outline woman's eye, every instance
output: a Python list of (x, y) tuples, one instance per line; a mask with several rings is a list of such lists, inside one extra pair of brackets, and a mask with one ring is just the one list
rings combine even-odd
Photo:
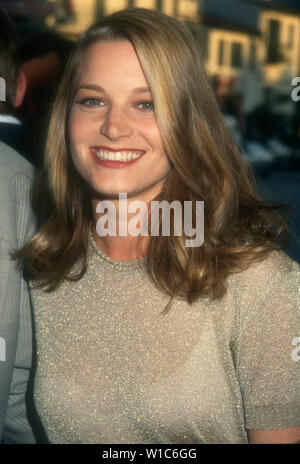
[(154, 106), (153, 102), (149, 102), (151, 101), (147, 102), (142, 102), (137, 105), (137, 107), (143, 109), (143, 110), (147, 110), (149, 111), (154, 110)]
[(90, 98), (84, 98), (78, 101), (79, 104), (91, 107), (96, 106), (103, 106), (104, 103), (102, 99), (97, 98), (93, 98), (89, 97)]

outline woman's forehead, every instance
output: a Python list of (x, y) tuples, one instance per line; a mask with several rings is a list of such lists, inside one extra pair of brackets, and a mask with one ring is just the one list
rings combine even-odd
[(83, 53), (79, 61), (77, 72), (80, 84), (90, 84), (102, 82), (108, 86), (110, 86), (117, 82), (121, 84), (129, 84), (135, 87), (147, 87), (147, 83), (139, 60), (135, 50), (130, 41), (123, 41), (117, 42), (112, 42), (102, 41), (92, 45)]
[(118, 41), (111, 41), (103, 40), (95, 43), (91, 45), (82, 52), (80, 60), (80, 64), (84, 63), (101, 64), (102, 61), (106, 63), (113, 62), (117, 57), (118, 61), (123, 60), (127, 60), (134, 61), (138, 60), (138, 58), (134, 47), (130, 41), (125, 39)]

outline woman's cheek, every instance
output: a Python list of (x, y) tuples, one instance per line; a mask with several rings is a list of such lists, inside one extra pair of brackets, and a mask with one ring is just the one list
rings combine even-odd
[(82, 117), (74, 112), (74, 113), (70, 115), (69, 124), (69, 134), (70, 138), (74, 143), (74, 141), (82, 139), (85, 135), (86, 130), (90, 127), (82, 118)]

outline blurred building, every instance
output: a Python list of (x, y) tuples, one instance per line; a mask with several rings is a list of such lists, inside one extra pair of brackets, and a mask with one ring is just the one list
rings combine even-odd
[(66, 36), (74, 39), (95, 20), (127, 7), (134, 6), (159, 10), (188, 24), (199, 39), (205, 58), (205, 64), (219, 98), (236, 93), (242, 94), (242, 111), (249, 112), (262, 101), (264, 89), (277, 87), (283, 101), (292, 76), (300, 75), (300, 0), (294, 0), (104, 0), (48, 0), (55, 5), (55, 10), (47, 17), (47, 24)]
[(47, 22), (49, 26), (53, 26), (64, 35), (74, 39), (94, 21), (122, 9), (129, 7), (139, 7), (157, 10), (169, 15), (177, 18), (182, 21), (189, 21), (195, 24), (199, 24), (199, 15), (201, 0), (48, 0), (56, 5), (56, 11), (48, 17)]
[(263, 104), (269, 105), (274, 114), (291, 116), (295, 110), (295, 105), (291, 98), (291, 82), (293, 77), (300, 76), (300, 0), (46, 0), (0, 0), (0, 6), (4, 6), (11, 14), (23, 17), (27, 15), (69, 39), (76, 40), (80, 33), (96, 20), (127, 7), (140, 7), (154, 9), (175, 17), (189, 26), (197, 39), (202, 49), (207, 71), (211, 79), (217, 97), (220, 103), (227, 101), (227, 112), (237, 114), (250, 114)]
[(299, 8), (294, 8), (284, 5), (269, 4), (261, 13), (259, 26), (263, 37), (263, 44), (262, 44), (265, 75), (267, 84), (272, 84), (277, 82), (280, 78), (283, 72), (288, 69), (293, 76), (299, 75), (300, 69), (300, 1)]
[(291, 98), (291, 84), (293, 76), (300, 76), (300, 0), (202, 0), (202, 41), (205, 53), (207, 70), (212, 79), (213, 84), (218, 100), (226, 103), (225, 111), (233, 114), (238, 118), (242, 115), (250, 114), (263, 105), (265, 114), (270, 113), (279, 121), (282, 116), (282, 125), (278, 124), (279, 132), (288, 132), (296, 111), (295, 104)]
[[(262, 62), (261, 37), (261, 33), (258, 26), (259, 8), (243, 3), (238, 0), (227, 0), (221, 3), (220, 0), (203, 1), (202, 28), (203, 46), (206, 59), (206, 68), (208, 73), (212, 78), (215, 91), (220, 101), (229, 94), (231, 95), (235, 93), (239, 82), (246, 77), (251, 76), (251, 81), (256, 78)], [(248, 88), (248, 82), (244, 85)]]

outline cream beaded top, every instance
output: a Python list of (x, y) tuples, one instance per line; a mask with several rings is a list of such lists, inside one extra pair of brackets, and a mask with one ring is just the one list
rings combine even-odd
[(40, 289), (32, 289), (38, 353), (34, 390), (36, 407), (50, 442), (55, 443), (142, 443), (147, 444), (248, 443), (247, 429), (273, 429), (300, 425), (300, 358), (292, 341), (300, 335), (300, 266), (281, 251), (272, 252), (264, 261), (228, 278), (228, 291), (222, 299), (215, 302), (201, 298), (191, 305), (181, 300), (175, 300), (169, 313), (162, 316), (162, 311), (170, 297), (157, 289), (146, 273), (145, 259), (123, 262), (108, 258), (91, 239), (88, 256), (88, 270), (79, 282), (64, 281), (57, 290), (47, 293)]

